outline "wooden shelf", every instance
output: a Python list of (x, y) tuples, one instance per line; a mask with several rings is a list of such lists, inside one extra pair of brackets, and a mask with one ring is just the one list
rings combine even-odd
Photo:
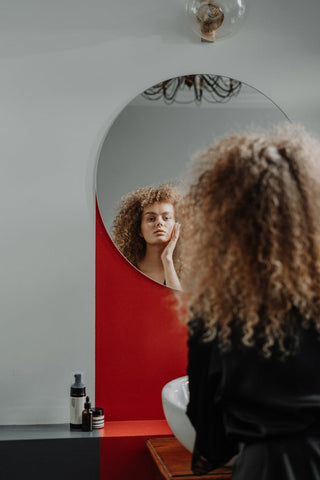
[(155, 465), (155, 473), (154, 480), (206, 480), (231, 480), (232, 469), (228, 467), (219, 468), (209, 474), (200, 476), (194, 475), (190, 469), (191, 461), (191, 453), (186, 450), (178, 441), (175, 437), (164, 437), (160, 438), (154, 438), (147, 440), (146, 445), (149, 452)]

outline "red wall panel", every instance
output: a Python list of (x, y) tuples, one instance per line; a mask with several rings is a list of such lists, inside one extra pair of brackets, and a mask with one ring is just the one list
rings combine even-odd
[(162, 419), (161, 388), (172, 379), (186, 374), (187, 356), (187, 331), (178, 319), (173, 307), (174, 298), (172, 292), (167, 288), (154, 282), (141, 274), (125, 260), (112, 243), (106, 231), (97, 208), (96, 217), (96, 405), (104, 407), (106, 421), (125, 420)]
[(104, 480), (152, 480), (155, 476), (155, 466), (152, 461), (150, 456), (147, 452), (145, 444), (149, 437), (122, 437), (114, 439), (103, 439), (101, 443), (100, 479)]

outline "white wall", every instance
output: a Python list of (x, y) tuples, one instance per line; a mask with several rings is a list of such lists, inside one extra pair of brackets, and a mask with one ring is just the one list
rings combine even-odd
[(318, 32), (319, 0), (308, 0), (301, 5), (300, 0), (250, 0), (250, 9), (245, 27), (235, 36), (212, 45), (200, 43), (185, 26), (184, 0), (125, 0), (118, 2), (107, 0), (2, 0), (0, 24), (0, 132), (0, 197), (0, 323), (0, 424), (68, 422), (68, 390), (74, 370), (84, 370), (89, 393), (94, 393), (94, 185), (96, 160), (107, 129), (119, 111), (142, 90), (163, 79), (178, 75), (201, 72), (215, 73), (237, 78), (255, 87), (273, 99), (293, 121), (300, 121), (317, 133), (320, 127), (320, 37)]

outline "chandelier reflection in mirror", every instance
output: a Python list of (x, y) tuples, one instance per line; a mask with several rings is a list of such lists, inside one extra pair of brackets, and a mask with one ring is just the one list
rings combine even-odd
[(152, 100), (162, 100), (167, 104), (178, 103), (182, 104), (195, 103), (199, 105), (202, 100), (211, 103), (227, 103), (231, 98), (239, 93), (241, 88), (241, 82), (224, 76), (206, 74), (202, 75), (196, 75), (180, 76), (162, 82), (146, 90), (142, 93), (143, 97)]
[(230, 36), (236, 33), (240, 28), (242, 26), (246, 11), (246, 0), (186, 0), (186, 11), (191, 25), (191, 29), (205, 42), (213, 42), (223, 37)]

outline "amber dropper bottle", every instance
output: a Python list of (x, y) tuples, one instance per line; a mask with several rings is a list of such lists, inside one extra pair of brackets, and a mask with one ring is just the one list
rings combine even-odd
[(82, 430), (85, 431), (92, 431), (93, 429), (93, 413), (91, 407), (90, 399), (88, 395), (86, 398), (86, 402), (84, 404), (84, 409), (82, 413)]

